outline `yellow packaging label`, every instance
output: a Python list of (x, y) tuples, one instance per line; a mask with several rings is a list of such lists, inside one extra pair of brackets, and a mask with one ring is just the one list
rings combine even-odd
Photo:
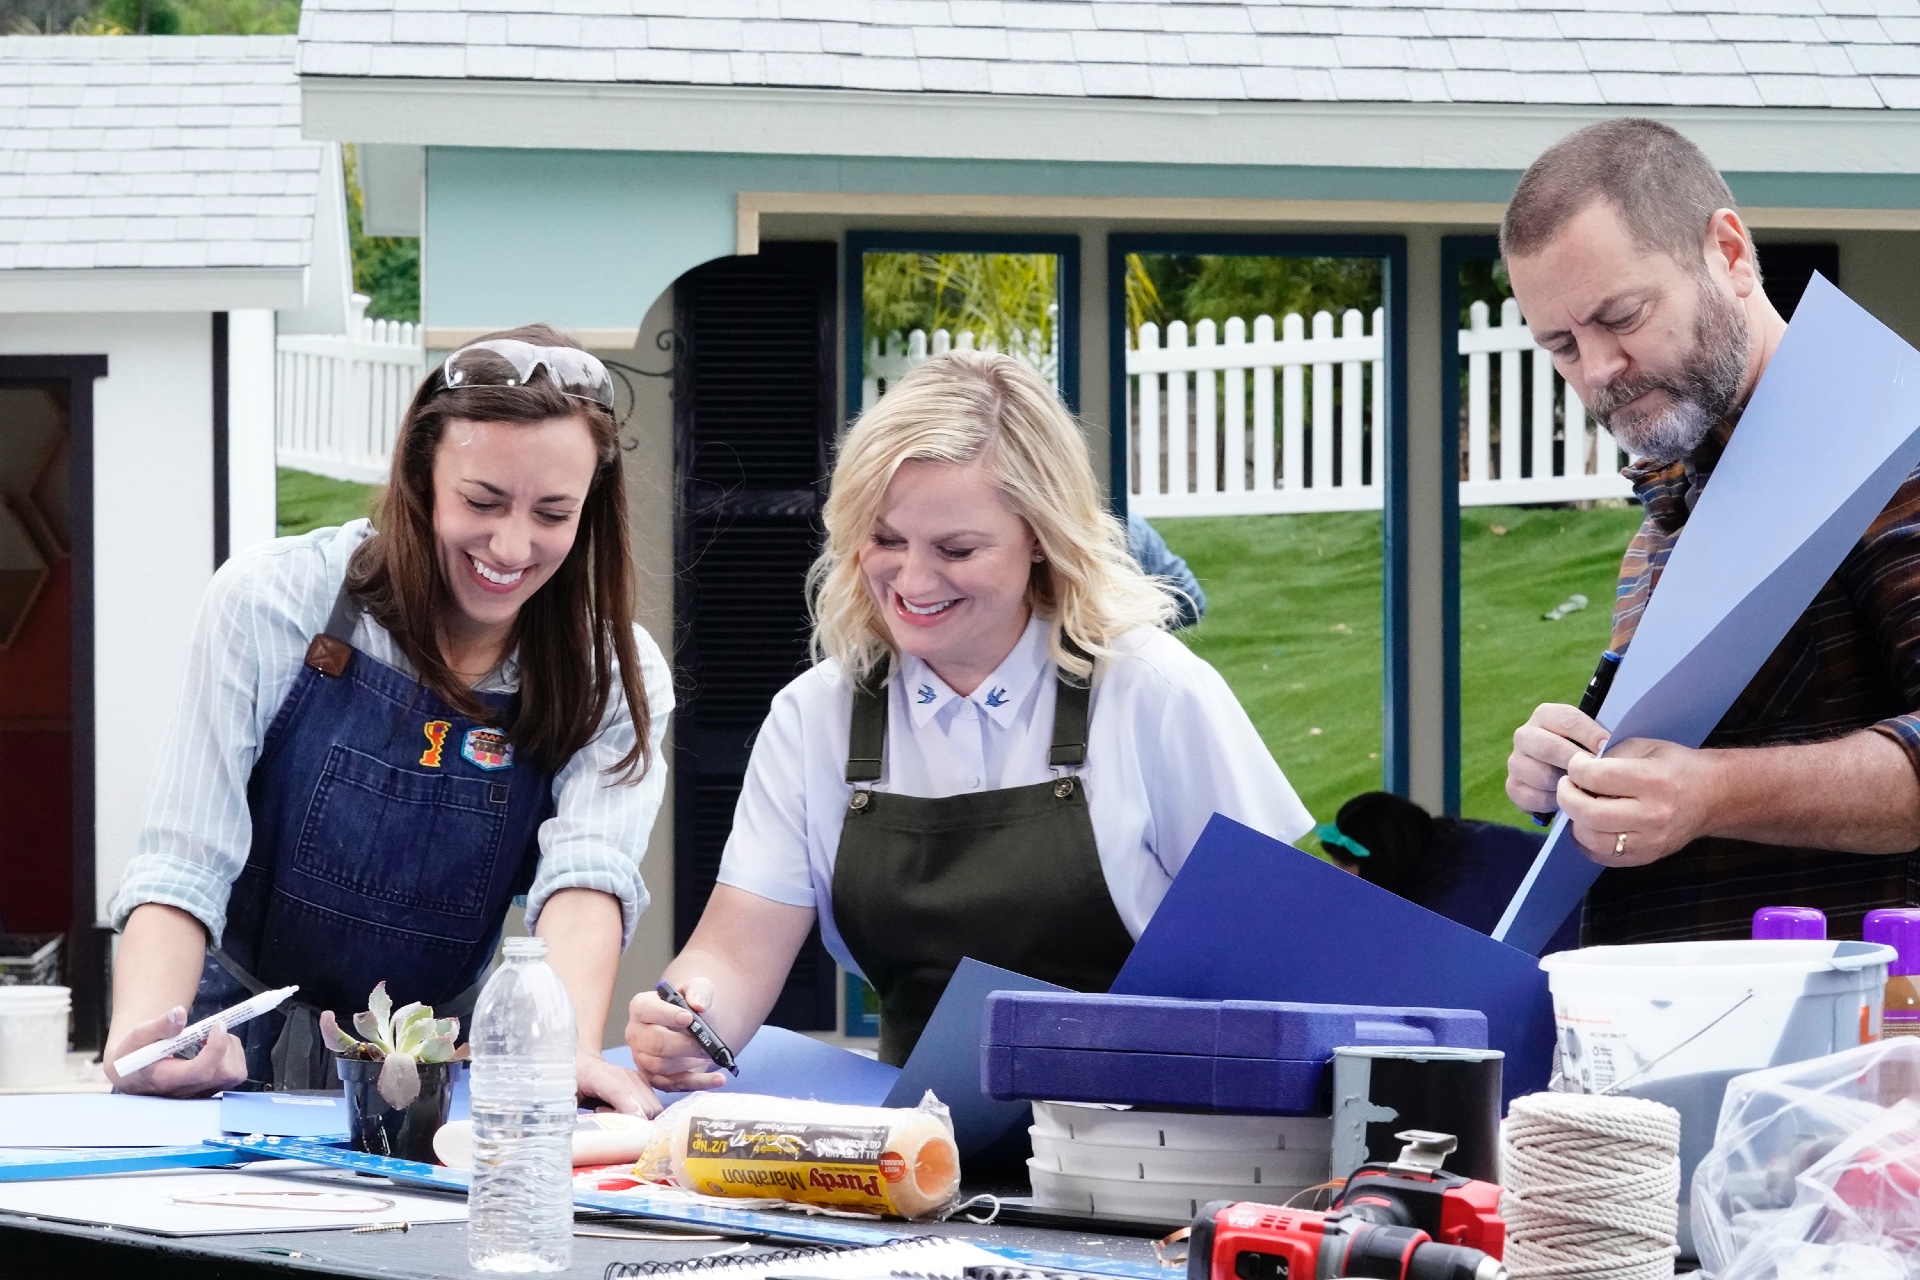
[(718, 1117), (696, 1117), (690, 1124), (685, 1172), (692, 1189), (708, 1195), (741, 1198), (773, 1198), (878, 1214), (899, 1214), (889, 1189), (907, 1176), (907, 1162), (898, 1154), (885, 1150), (889, 1127), (795, 1123)]

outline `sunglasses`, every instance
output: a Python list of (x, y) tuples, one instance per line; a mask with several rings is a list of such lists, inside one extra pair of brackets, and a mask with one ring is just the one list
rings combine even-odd
[(611, 412), (615, 404), (614, 386), (607, 368), (593, 355), (577, 348), (542, 346), (514, 339), (493, 339), (473, 343), (452, 353), (440, 368), (446, 388), (526, 386), (536, 370), (545, 369), (548, 379), (564, 394), (597, 403)]

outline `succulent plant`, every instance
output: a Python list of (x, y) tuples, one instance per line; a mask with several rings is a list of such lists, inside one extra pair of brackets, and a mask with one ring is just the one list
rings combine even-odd
[(468, 1046), (454, 1047), (459, 1030), (459, 1018), (435, 1019), (432, 1007), (416, 1002), (394, 1009), (383, 980), (370, 994), (367, 1010), (354, 1015), (353, 1026), (365, 1039), (357, 1039), (341, 1031), (332, 1010), (323, 1010), (319, 1019), (323, 1041), (330, 1050), (344, 1058), (383, 1062), (377, 1087), (382, 1098), (395, 1109), (403, 1109), (418, 1097), (420, 1090), (418, 1066), (466, 1059)]

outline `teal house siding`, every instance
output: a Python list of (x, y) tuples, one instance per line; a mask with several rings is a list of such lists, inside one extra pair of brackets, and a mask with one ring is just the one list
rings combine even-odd
[[(1026, 162), (434, 147), (427, 149), (425, 320), (430, 327), (473, 328), (511, 325), (531, 315), (559, 316), (575, 327), (636, 327), (649, 306), (684, 270), (735, 251), (737, 194), (742, 191), (1086, 197), (1144, 197), (1501, 203), (1519, 177), (1513, 172), (1421, 169)], [(1920, 175), (1755, 173), (1728, 175), (1738, 197), (1747, 206), (1894, 209), (1920, 207)]]

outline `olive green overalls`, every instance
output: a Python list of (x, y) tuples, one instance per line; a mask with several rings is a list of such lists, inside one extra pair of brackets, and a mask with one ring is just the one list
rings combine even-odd
[[(1107, 991), (1131, 951), (1133, 940), (1119, 917), (1102, 871), (1083, 781), (1074, 773), (1026, 786), (927, 799), (871, 790), (883, 773), (888, 719), (885, 665), (854, 690), (846, 779), (854, 785), (836, 855), (831, 889), (837, 929), (881, 1001), (880, 1059), (896, 1066), (906, 1061), (961, 958), (966, 956), (1079, 991)], [(1089, 685), (1056, 670), (1058, 688), (1049, 765), (1074, 770), (1086, 763)]]

